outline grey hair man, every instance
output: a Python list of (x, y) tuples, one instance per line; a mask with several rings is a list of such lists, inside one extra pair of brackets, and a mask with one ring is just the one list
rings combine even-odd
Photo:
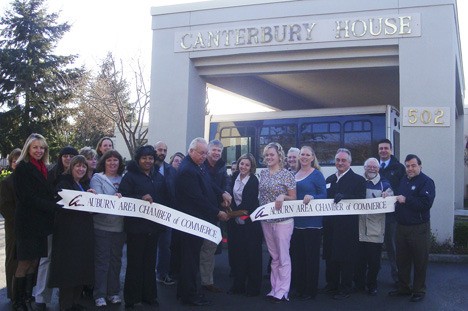
[[(218, 187), (214, 187), (210, 177), (206, 174), (204, 164), (206, 160), (208, 152), (208, 143), (202, 138), (195, 138), (190, 144), (187, 155), (183, 160), (179, 167), (175, 181), (176, 207), (183, 212), (214, 224), (218, 220), (225, 221), (229, 220), (227, 214), (219, 209), (219, 201), (228, 199), (223, 192), (218, 191)], [(205, 239), (192, 235), (183, 233), (181, 237), (181, 260), (180, 279), (178, 283), (177, 294), (181, 299), (183, 303), (193, 306), (201, 306), (210, 304), (210, 302), (198, 295), (196, 278), (200, 267), (200, 251)]]
[[(231, 197), (228, 191), (230, 179), (227, 170), (225, 161), (222, 159), (223, 145), (219, 140), (213, 140), (208, 143), (208, 150), (206, 159), (204, 163), (204, 167), (212, 182), (213, 186), (217, 188), (217, 192), (223, 193), (223, 196), (227, 199), (224, 201), (229, 201), (229, 206), (231, 201)], [(214, 278), (213, 276), (215, 264), (215, 254), (218, 247), (215, 243), (205, 240), (203, 243), (200, 254), (200, 275), (202, 288), (208, 291), (218, 293), (223, 291), (214, 285)]]
[[(385, 213), (367, 214), (359, 215), (359, 243), (358, 260), (356, 266), (354, 278), (355, 286), (358, 290), (363, 290), (367, 288), (368, 294), (372, 296), (377, 295), (377, 278), (380, 267), (380, 262), (382, 246), (384, 241), (385, 225)], [(391, 196), (393, 192), (388, 181), (379, 175), (379, 161), (375, 158), (368, 158), (364, 164), (364, 176), (366, 180), (366, 198), (373, 198)]]
[[(326, 291), (334, 294), (333, 298), (339, 300), (348, 298), (352, 289), (353, 277), (359, 240), (358, 231), (358, 215), (338, 215), (325, 217), (324, 216), (323, 223), (324, 236), (323, 241), (323, 255), (326, 262), (326, 278), (327, 284)], [(366, 196), (366, 190), (365, 179), (361, 176), (353, 172), (351, 168), (352, 159), (350, 150), (343, 148), (339, 148), (335, 156), (335, 165), (337, 172), (331, 175), (326, 179), (327, 193), (328, 198), (334, 199), (336, 205), (343, 199), (364, 199)]]

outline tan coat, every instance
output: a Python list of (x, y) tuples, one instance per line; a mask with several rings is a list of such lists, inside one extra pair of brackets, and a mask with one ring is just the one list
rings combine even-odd
[[(359, 242), (384, 243), (385, 223), (385, 212), (380, 214), (373, 214), (359, 215)], [(370, 198), (381, 197), (383, 192), (386, 192), (389, 196), (393, 196), (393, 192), (390, 187), (389, 182), (384, 179), (382, 180), (379, 174), (372, 180), (366, 180), (366, 198)]]

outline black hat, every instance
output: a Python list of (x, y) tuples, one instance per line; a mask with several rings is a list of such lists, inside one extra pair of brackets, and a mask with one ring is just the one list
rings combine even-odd
[(70, 146), (66, 146), (60, 150), (59, 157), (63, 157), (61, 156), (69, 154), (74, 156), (78, 155), (78, 152), (74, 147)]

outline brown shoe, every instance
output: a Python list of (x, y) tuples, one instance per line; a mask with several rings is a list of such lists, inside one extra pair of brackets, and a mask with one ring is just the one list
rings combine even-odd
[(223, 291), (222, 289), (215, 286), (213, 285), (215, 284), (210, 284), (212, 285), (203, 285), (202, 287), (203, 289), (213, 293), (222, 293)]

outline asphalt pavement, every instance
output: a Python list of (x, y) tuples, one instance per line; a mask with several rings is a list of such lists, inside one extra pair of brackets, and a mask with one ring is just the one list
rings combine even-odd
[[(260, 311), (264, 309), (273, 310), (358, 310), (437, 310), (464, 311), (468, 310), (468, 263), (455, 263), (433, 262), (429, 264), (427, 276), (427, 293), (425, 299), (420, 302), (410, 302), (408, 297), (390, 297), (386, 294), (393, 289), (388, 261), (383, 260), (378, 280), (379, 287), (377, 296), (370, 296), (365, 293), (354, 293), (347, 299), (340, 301), (333, 300), (328, 294), (319, 294), (314, 300), (300, 301), (291, 298), (289, 302), (274, 304), (264, 299), (264, 295), (269, 292), (269, 279), (264, 279), (261, 296), (255, 297), (249, 297), (228, 294), (231, 280), (229, 276), (229, 267), (227, 257), (227, 250), (223, 249), (222, 254), (216, 256), (216, 266), (214, 274), (215, 284), (224, 289), (225, 293), (204, 293), (208, 299), (212, 301), (212, 305), (204, 307), (191, 307), (182, 305), (176, 298), (176, 285), (168, 286), (158, 283), (158, 297), (160, 304), (159, 308), (151, 307), (144, 305), (136, 306), (135, 310), (202, 310), (211, 311), (225, 310)], [(0, 271), (0, 310), (11, 310), (11, 305), (6, 296), (4, 265), (4, 240), (3, 219), (0, 218)], [(47, 308), (52, 311), (59, 310), (57, 292), (55, 290), (52, 303)], [(87, 306), (89, 310), (96, 310), (92, 299), (82, 299), (81, 304)], [(324, 275), (324, 262), (321, 262), (319, 287), (325, 286)], [(99, 310), (121, 311), (125, 310), (124, 305), (107, 307)], [(124, 280), (126, 261), (125, 263), (125, 254), (121, 276), (122, 288)], [(264, 265), (265, 271), (268, 259), (268, 253), (264, 248)]]

